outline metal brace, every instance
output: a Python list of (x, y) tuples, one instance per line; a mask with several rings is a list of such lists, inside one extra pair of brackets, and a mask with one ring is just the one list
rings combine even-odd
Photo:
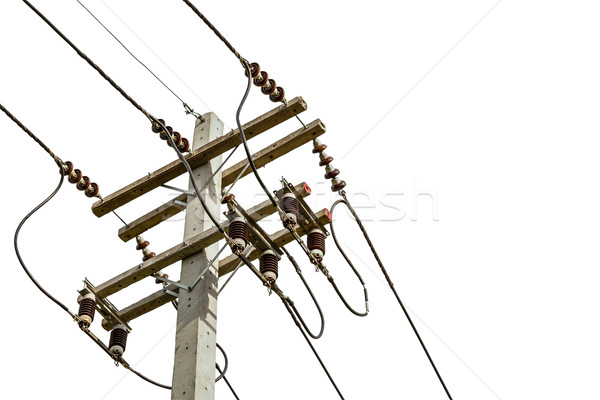
[(182, 284), (179, 282), (174, 281), (157, 274), (158, 273), (155, 273), (151, 275), (151, 276), (162, 282), (167, 282), (165, 283), (171, 284), (180, 288), (189, 291), (191, 288), (189, 286)]

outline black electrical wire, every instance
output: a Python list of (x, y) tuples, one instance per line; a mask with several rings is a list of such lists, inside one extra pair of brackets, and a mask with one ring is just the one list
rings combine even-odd
[(227, 355), (222, 347), (217, 343), (216, 342), (216, 347), (220, 350), (224, 358), (225, 364), (223, 370), (224, 371), (220, 371), (220, 368), (217, 363), (216, 366), (221, 374), (215, 379), (215, 382), (217, 382), (224, 377), (229, 365), (229, 363)]
[(16, 229), (14, 237), (14, 244), (15, 252), (19, 262), (26, 274), (33, 283), (42, 293), (66, 312), (73, 318), (76, 316), (68, 309), (68, 307), (58, 300), (47, 291), (43, 287), (34, 277), (29, 270), (21, 256), (18, 246), (18, 236), (25, 222), (36, 212), (53, 198), (61, 188), (64, 181), (64, 175), (60, 172), (60, 179), (58, 184), (52, 193), (25, 216), (21, 221)]
[(90, 10), (79, 0), (76, 1), (100, 24), (130, 55), (142, 66), (160, 83), (183, 104), (186, 114), (190, 114), (195, 116), (197, 118), (202, 119), (201, 115), (197, 113), (178, 95), (163, 81), (143, 62), (131, 52), (127, 46), (107, 27), (98, 19), (94, 13)]
[(239, 53), (229, 42), (200, 11), (188, 0), (183, 0), (194, 12), (216, 35), (227, 47), (243, 65), (247, 62)]
[(26, 5), (31, 9), (71, 47), (82, 58), (106, 80), (124, 97), (137, 109), (145, 115), (149, 120), (154, 120), (152, 116), (139, 104), (130, 96), (96, 64), (84, 53), (77, 47), (55, 26), (37, 9), (27, 0), (23, 0)]
[(302, 328), (301, 325), (296, 318), (293, 311), (290, 307), (288, 303), (283, 299), (282, 300), (287, 310), (290, 314), (296, 325), (299, 329), (321, 366), (327, 376), (334, 387), (339, 396), (343, 400), (344, 398), (342, 394), (328, 370), (308, 337)]
[(44, 142), (35, 135), (11, 113), (0, 103), (0, 109), (14, 122), (26, 133), (41, 147), (54, 159), (56, 160), (57, 158), (50, 148), (44, 144)]
[[(452, 397), (432, 358), (414, 323), (398, 294), (391, 279), (388, 274), (362, 222), (347, 198), (345, 191), (341, 190), (340, 193), (344, 200), (337, 200), (331, 208), (332, 215), (336, 204), (344, 203), (351, 212), (369, 246), (371, 251), (375, 258), (398, 302), (402, 310), (414, 332), (424, 351), (440, 382), (449, 399), (452, 400)], [(350, 266), (355, 269), (349, 259), (343, 251), (337, 240), (332, 223), (331, 226), (332, 232), (336, 245)]]
[(293, 302), (289, 298), (289, 303), (292, 308), (298, 317), (305, 330), (311, 338), (315, 339), (319, 339), (323, 334), (325, 325), (325, 321), (323, 313), (321, 308), (310, 287), (305, 279), (299, 266), (292, 255), (290, 254), (284, 246), (282, 246), (282, 250), (283, 250), (287, 257), (293, 265), (296, 271), (310, 295), (318, 311), (320, 318), (321, 322), (320, 329), (319, 333), (315, 335), (311, 331), (307, 326), (303, 319), (297, 310)]
[(358, 312), (351, 307), (345, 298), (342, 294), (334, 280), (333, 277), (329, 276), (328, 279), (332, 285), (337, 294), (349, 311), (358, 316), (364, 317), (368, 315), (368, 294), (365, 283), (360, 274), (344, 251), (339, 243), (335, 232), (333, 220), (334, 220), (333, 215), (336, 206), (340, 203), (345, 203), (345, 200), (339, 200), (334, 202), (331, 209), (332, 220), (330, 224), (333, 238), (336, 246), (360, 282), (363, 287), (365, 303), (365, 313)]
[(217, 371), (222, 374), (223, 374), (223, 379), (236, 399), (239, 400), (239, 398), (237, 394), (233, 388), (231, 384), (227, 378), (223, 373), (221, 369), (217, 363), (216, 367)]

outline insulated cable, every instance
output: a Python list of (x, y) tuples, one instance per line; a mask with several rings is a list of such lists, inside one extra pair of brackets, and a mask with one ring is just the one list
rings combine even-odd
[[(344, 190), (339, 192), (343, 199), (337, 200), (331, 208), (331, 212), (333, 213), (334, 207), (339, 203), (344, 203), (351, 212), (363, 235), (366, 240), (368, 245), (389, 285), (395, 296), (402, 310), (414, 332), (424, 351), (440, 382), (449, 399), (452, 400), (452, 397), (432, 358), (409, 314), (398, 294), (391, 279), (388, 274), (362, 222), (349, 201)], [(332, 222), (331, 226), (333, 236), (337, 247), (351, 267), (355, 270), (354, 267), (339, 245), (335, 235)]]
[(325, 325), (325, 321), (323, 313), (321, 308), (317, 300), (307, 282), (304, 277), (300, 268), (294, 258), (287, 250), (284, 246), (280, 246), (294, 267), (296, 271), (310, 295), (318, 311), (320, 317), (321, 323), (320, 330), (317, 335), (313, 334), (307, 326), (301, 316), (298, 312), (293, 302), (289, 299), (290, 305), (298, 317), (308, 335), (315, 339), (319, 339), (323, 334)]

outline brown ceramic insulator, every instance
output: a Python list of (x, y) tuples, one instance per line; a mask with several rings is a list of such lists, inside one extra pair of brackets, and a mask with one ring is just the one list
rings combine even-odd
[(285, 97), (285, 92), (283, 88), (278, 86), (274, 92), (269, 95), (269, 99), (273, 102), (278, 102), (282, 101)]
[(278, 278), (278, 257), (273, 254), (267, 253), (263, 253), (261, 256), (259, 261), (261, 274), (265, 275), (266, 272), (272, 272)]
[(228, 230), (229, 236), (233, 239), (242, 239), (247, 245), (248, 241), (248, 227), (245, 221), (241, 220), (234, 220), (229, 224)]
[(328, 146), (324, 144), (320, 144), (322, 145), (317, 146), (312, 149), (312, 153), (315, 154), (323, 152), (327, 147)]
[(161, 131), (159, 135), (160, 139), (165, 140), (167, 140), (167, 133), (165, 131)]
[(325, 235), (319, 230), (314, 230), (309, 233), (307, 239), (307, 247), (311, 250), (320, 250), (323, 255), (325, 254)]
[(136, 250), (142, 250), (146, 248), (150, 243), (147, 241), (143, 241), (136, 246)]
[(150, 253), (144, 256), (142, 260), (145, 261), (146, 261), (156, 256), (157, 255), (153, 252)]
[[(182, 138), (181, 134), (177, 132), (173, 132), (172, 137), (175, 146), (179, 146), (180, 143), (181, 145)], [(167, 143), (171, 148), (171, 145), (170, 141), (167, 141)]]
[[(250, 70), (252, 78), (254, 78), (258, 75), (260, 71), (260, 67), (258, 63), (254, 62), (250, 64)], [(249, 71), (245, 70), (245, 76), (248, 77), (248, 72)]]
[(99, 186), (95, 183), (92, 182), (86, 190), (85, 188), (85, 195), (89, 198), (91, 198), (97, 196), (99, 192)]
[(319, 164), (320, 166), (324, 166), (328, 165), (333, 161), (333, 157), (329, 156), (320, 161)]
[(226, 204), (230, 201), (236, 198), (234, 194), (229, 194), (229, 195), (223, 198), (221, 202), (221, 204)]
[(298, 201), (295, 197), (285, 196), (281, 198), (281, 205), (283, 210), (286, 214), (290, 213), (295, 215), (296, 217), (296, 221), (299, 216), (299, 205)]
[[(167, 274), (161, 274), (160, 276), (165, 279), (168, 279), (169, 275)], [(158, 284), (160, 284), (164, 282), (158, 279), (155, 279), (155, 283)]]
[(92, 321), (93, 321), (96, 309), (95, 306), (96, 304), (94, 300), (90, 298), (85, 298), (80, 301), (78, 315), (80, 318), (83, 317), (83, 321), (80, 322), (88, 328)]
[(89, 177), (85, 176), (82, 176), (78, 183), (76, 184), (76, 188), (81, 191), (83, 191), (87, 189), (90, 185), (90, 181)]
[[(110, 335), (109, 346), (111, 353), (121, 355), (125, 351), (127, 339), (127, 333), (124, 329), (117, 327), (112, 330)], [(119, 351), (114, 351), (119, 348), (120, 347)]]
[(262, 71), (254, 78), (253, 82), (255, 86), (262, 86), (268, 79), (268, 74), (266, 71)]
[[(152, 125), (152, 131), (155, 133), (160, 133), (163, 129), (161, 125), (159, 123), (153, 122)], [(157, 120), (163, 125), (165, 124), (165, 121), (162, 119)]]
[(346, 184), (346, 182), (342, 180), (338, 183), (331, 186), (331, 190), (334, 192), (337, 192), (345, 188)]
[(82, 172), (78, 169), (74, 169), (69, 175), (68, 180), (69, 182), (74, 184), (80, 181), (80, 180), (82, 176)]
[(178, 148), (180, 152), (188, 152), (190, 147), (190, 145), (188, 139), (182, 137), (181, 142), (177, 147)]
[(73, 170), (73, 163), (69, 161), (66, 161), (65, 163), (66, 169), (63, 168), (62, 173), (65, 176), (69, 175)]
[(266, 95), (269, 95), (274, 92), (276, 88), (276, 84), (275, 80), (272, 79), (268, 79), (266, 83), (261, 87), (261, 92)]
[(338, 169), (334, 169), (334, 170), (328, 172), (323, 176), (327, 179), (331, 179), (339, 175), (340, 171)]

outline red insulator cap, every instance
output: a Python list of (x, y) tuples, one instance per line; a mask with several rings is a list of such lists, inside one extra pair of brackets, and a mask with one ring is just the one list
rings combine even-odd
[(333, 161), (333, 157), (330, 156), (320, 161), (319, 164), (320, 166), (324, 166), (328, 165)]
[[(155, 283), (157, 284), (161, 284), (162, 282), (161, 280), (157, 279), (155, 279)], [(168, 279), (169, 275), (167, 274), (162, 274), (161, 276), (166, 279)]]
[(81, 191), (87, 190), (90, 185), (90, 181), (89, 177), (85, 176), (84, 175), (76, 185), (76, 188)]
[(142, 241), (144, 242), (140, 243), (136, 246), (136, 250), (142, 250), (146, 248), (150, 243), (147, 241)]
[(179, 151), (183, 153), (189, 151), (189, 149), (190, 145), (188, 139), (182, 137), (181, 142), (178, 146)]
[(90, 185), (85, 191), (85, 195), (90, 198), (97, 196), (99, 192), (99, 186), (95, 183), (90, 183)]
[(222, 199), (221, 204), (227, 204), (227, 203), (235, 198), (235, 195), (233, 194), (229, 194), (229, 195)]
[[(250, 70), (252, 78), (254, 78), (258, 75), (260, 71), (260, 67), (258, 63), (254, 62), (250, 64)], [(245, 76), (248, 77), (248, 72), (246, 69), (245, 74)]]
[(335, 192), (337, 192), (345, 188), (346, 184), (346, 182), (342, 180), (337, 184), (331, 186), (331, 190)]
[(146, 254), (143, 258), (143, 261), (146, 261), (156, 256), (157, 255), (153, 252), (152, 252), (147, 255)]
[(339, 175), (340, 173), (341, 172), (337, 169), (333, 169), (335, 170), (328, 172), (323, 176), (327, 179), (331, 179)]
[(282, 101), (285, 97), (285, 92), (283, 88), (278, 86), (274, 92), (269, 95), (269, 99), (273, 102), (278, 102)]
[(69, 161), (66, 161), (65, 163), (66, 169), (63, 168), (62, 170), (62, 174), (65, 176), (69, 175), (73, 170), (73, 163)]
[[(159, 133), (161, 132), (163, 128), (162, 127), (159, 123), (153, 122), (152, 125), (152, 131), (155, 133)], [(163, 126), (165, 123), (166, 122), (162, 119), (158, 119), (158, 120)]]
[(266, 83), (261, 87), (261, 92), (266, 95), (269, 95), (276, 90), (276, 84), (275, 80), (271, 79), (268, 79)]
[(266, 71), (262, 71), (254, 78), (253, 82), (255, 86), (262, 86), (268, 79), (268, 74)]
[(327, 147), (327, 145), (323, 144), (320, 145), (313, 148), (312, 153), (315, 154), (323, 152)]
[(74, 184), (78, 182), (79, 182), (82, 176), (82, 172), (78, 169), (75, 169), (72, 171), (72, 175), (69, 175), (68, 180), (69, 182)]
[[(175, 145), (175, 146), (179, 146), (181, 144), (182, 138), (181, 134), (177, 132), (173, 132), (172, 134), (172, 138)], [(170, 141), (167, 141), (167, 143), (171, 148), (171, 145)]]

